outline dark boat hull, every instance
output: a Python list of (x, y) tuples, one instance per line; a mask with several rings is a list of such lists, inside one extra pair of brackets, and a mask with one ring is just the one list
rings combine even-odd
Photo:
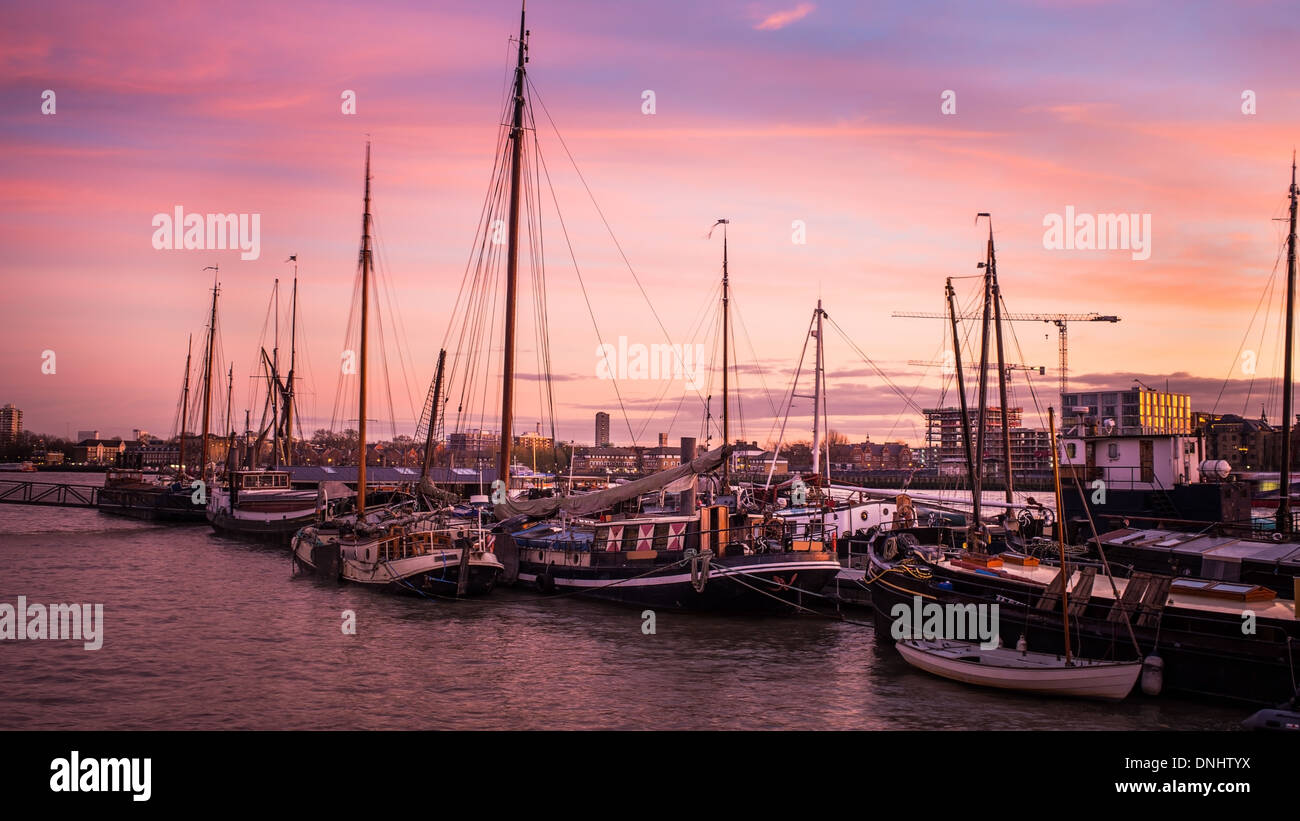
[[(460, 571), (458, 564), (449, 564), (436, 571), (423, 573), (385, 584), (362, 584), (361, 586), (399, 595), (453, 597), (458, 595)], [(305, 560), (295, 553), (293, 566), (300, 572), (312, 574), (319, 578), (336, 581), (341, 584), (347, 581), (342, 576), (341, 564), (336, 546), (330, 545), (319, 545), (312, 548), (311, 560)], [(468, 569), (469, 575), (465, 596), (486, 595), (494, 589), (500, 577), (500, 568), (472, 564)]]
[(825, 605), (826, 599), (818, 594), (840, 571), (839, 563), (828, 553), (794, 552), (728, 557), (697, 566), (694, 578), (689, 562), (674, 561), (656, 569), (653, 561), (629, 561), (597, 566), (565, 566), (552, 562), (542, 563), (521, 557), (517, 583), (540, 592), (569, 594), (637, 607), (678, 611), (769, 613), (792, 613)]
[(284, 545), (288, 545), (297, 531), (316, 522), (316, 513), (308, 515), (269, 521), (241, 519), (233, 516), (223, 509), (209, 510), (206, 517), (214, 530), (220, 534)]
[(174, 523), (202, 523), (207, 520), (204, 505), (193, 503), (191, 492), (187, 489), (173, 490), (166, 488), (106, 488), (100, 492), (97, 509), (104, 514), (128, 517), (148, 521)]
[[(1164, 661), (1162, 691), (1227, 699), (1256, 704), (1275, 704), (1293, 695), (1294, 687), (1286, 635), (1279, 626), (1261, 623), (1255, 636), (1243, 636), (1240, 619), (1224, 618), (1198, 620), (1177, 608), (1168, 608), (1156, 625), (1132, 625), (1143, 656), (1154, 653)], [(1031, 651), (1064, 652), (1063, 622), (1059, 610), (1040, 610), (1035, 606), (1043, 588), (995, 576), (981, 576), (978, 580), (931, 565), (933, 577), (927, 581), (905, 573), (884, 573), (870, 583), (877, 634), (882, 642), (893, 642), (894, 608), (899, 605), (914, 606), (914, 595), (941, 604), (999, 604), (999, 635), (1005, 644), (1014, 645), (1023, 634)], [(1139, 658), (1123, 621), (1107, 621), (1111, 601), (1093, 597), (1081, 616), (1070, 616), (1071, 648), (1080, 657), (1125, 661)]]

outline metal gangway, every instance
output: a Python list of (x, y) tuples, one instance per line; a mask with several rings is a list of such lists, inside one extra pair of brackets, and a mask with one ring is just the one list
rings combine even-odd
[(97, 508), (103, 486), (39, 482), (20, 480), (0, 479), (0, 503), (83, 508)]

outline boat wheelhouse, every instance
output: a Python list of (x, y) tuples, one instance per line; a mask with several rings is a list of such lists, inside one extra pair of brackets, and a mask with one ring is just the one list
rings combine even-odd
[(238, 470), (230, 473), (226, 485), (211, 488), (207, 514), (213, 528), (221, 533), (283, 542), (287, 542), (301, 528), (315, 522), (322, 495), (318, 490), (292, 490), (289, 472), (282, 470)]

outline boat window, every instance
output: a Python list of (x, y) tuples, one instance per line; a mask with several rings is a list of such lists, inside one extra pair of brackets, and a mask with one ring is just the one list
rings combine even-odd
[(1215, 590), (1224, 592), (1241, 593), (1245, 593), (1254, 589), (1253, 585), (1222, 583), (1215, 585)]
[(1257, 585), (1194, 579), (1177, 579), (1171, 585), (1171, 592), (1176, 592), (1246, 602), (1272, 601), (1276, 596), (1276, 591)]

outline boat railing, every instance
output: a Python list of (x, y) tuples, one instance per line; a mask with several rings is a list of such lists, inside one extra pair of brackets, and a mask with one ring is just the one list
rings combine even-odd
[(385, 562), (426, 555), (443, 550), (468, 547), (471, 551), (492, 549), (484, 543), (491, 537), (487, 530), (456, 528), (409, 530), (405, 525), (394, 525), (377, 544), (378, 561)]
[[(1271, 511), (1269, 516), (1264, 518), (1252, 518), (1248, 524), (1237, 524), (1238, 528), (1248, 528), (1252, 537), (1259, 539), (1271, 539), (1280, 541), (1284, 536), (1276, 528), (1276, 515)], [(1291, 533), (1300, 532), (1300, 510), (1291, 510)]]
[[(1070, 476), (1085, 482), (1104, 481), (1107, 488), (1117, 490), (1150, 489), (1156, 482), (1154, 467), (1097, 465), (1090, 467), (1076, 465), (1070, 467)], [(1067, 466), (1062, 466), (1062, 481), (1067, 479)]]
[(716, 555), (749, 551), (834, 552), (839, 541), (836, 529), (831, 525), (811, 531), (803, 527), (803, 523), (792, 524), (773, 519), (748, 521), (742, 524), (712, 528), (683, 528), (678, 531), (670, 530), (668, 522), (614, 521), (597, 524), (592, 539), (550, 538), (551, 534), (531, 538), (526, 530), (513, 534), (526, 549), (642, 558), (672, 561), (692, 550), (710, 550)]
[(394, 526), (384, 538), (378, 543), (378, 555), (380, 562), (394, 561), (428, 554), (432, 550), (431, 533), (426, 531), (407, 532), (404, 526)]

